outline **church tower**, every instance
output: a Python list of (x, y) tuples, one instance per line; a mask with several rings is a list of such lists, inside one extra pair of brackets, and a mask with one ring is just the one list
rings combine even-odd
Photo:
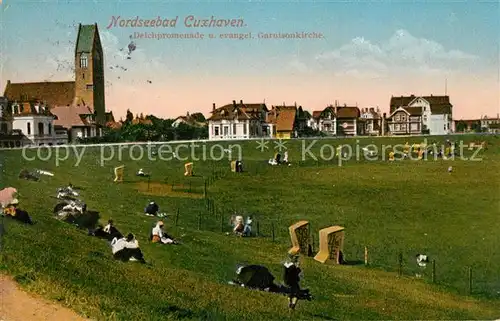
[(104, 57), (99, 34), (97, 24), (91, 25), (85, 25), (79, 24), (78, 33), (75, 50), (75, 103), (84, 106), (88, 106), (94, 113), (98, 124), (104, 125), (106, 121), (105, 108)]

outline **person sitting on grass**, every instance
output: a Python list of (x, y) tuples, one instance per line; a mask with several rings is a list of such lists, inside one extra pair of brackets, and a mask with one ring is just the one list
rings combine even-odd
[(152, 230), (150, 237), (150, 239), (152, 243), (171, 244), (178, 244), (178, 242), (168, 235), (164, 230), (164, 225), (163, 221), (158, 221), (156, 225)]
[(93, 230), (89, 230), (89, 235), (95, 236), (101, 238), (106, 239), (111, 242), (114, 238), (119, 238), (117, 239), (123, 238), (123, 235), (118, 231), (114, 225), (114, 224), (113, 220), (108, 220), (108, 224), (104, 227), (100, 226), (97, 229)]
[(133, 234), (129, 233), (126, 238), (114, 238), (111, 243), (112, 251), (114, 259), (120, 260), (124, 262), (131, 261), (137, 261), (141, 263), (146, 263), (142, 252), (139, 247), (139, 243), (138, 242)]
[(136, 173), (137, 176), (144, 177), (149, 177), (149, 174), (145, 173), (142, 168)]
[(234, 234), (238, 236), (242, 236), (244, 237), (251, 236), (251, 227), (252, 221), (251, 217), (248, 217), (246, 222), (244, 222), (243, 216), (233, 216), (232, 220), (233, 230)]
[(151, 201), (144, 210), (146, 216), (156, 216), (161, 218), (166, 216), (166, 214), (164, 213), (159, 213), (159, 206), (153, 201)]

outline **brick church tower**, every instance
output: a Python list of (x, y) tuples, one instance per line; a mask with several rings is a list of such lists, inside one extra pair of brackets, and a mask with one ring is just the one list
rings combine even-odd
[(83, 106), (87, 106), (95, 113), (96, 119), (95, 119), (98, 124), (104, 125), (106, 121), (105, 106), (105, 91), (104, 68), (104, 57), (99, 34), (97, 24), (91, 25), (85, 25), (79, 24), (78, 33), (75, 50), (75, 103)]

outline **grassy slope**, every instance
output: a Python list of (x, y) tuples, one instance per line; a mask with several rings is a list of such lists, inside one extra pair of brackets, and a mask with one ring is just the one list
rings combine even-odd
[[(202, 188), (203, 182), (200, 178), (184, 179), (181, 161), (130, 161), (127, 156), (107, 162), (103, 168), (98, 163), (99, 152), (89, 149), (77, 168), (73, 157), (56, 167), (53, 158), (47, 162), (22, 160), (19, 152), (3, 152), (5, 172), (0, 186), (16, 186), (22, 195), (21, 203), (39, 223), (29, 228), (8, 221), (1, 266), (31, 290), (62, 301), (80, 313), (101, 319), (134, 320), (186, 319), (237, 320), (255, 319), (278, 320), (289, 318), (304, 319), (486, 319), (500, 316), (498, 267), (500, 254), (494, 251), (498, 243), (497, 231), (499, 164), (499, 137), (489, 137), (490, 146), (482, 162), (453, 161), (454, 172), (451, 176), (446, 172), (449, 162), (411, 162), (399, 163), (352, 161), (341, 167), (307, 161), (288, 168), (271, 168), (262, 163), (273, 152), (259, 153), (254, 142), (243, 143), (244, 159), (247, 173), (236, 175), (229, 174), (227, 160), (218, 163), (195, 162), (196, 174), (207, 176), (223, 169), (225, 177), (215, 181), (209, 188), (209, 196), (214, 199), (217, 213), (224, 213), (225, 220), (234, 209), (257, 214), (262, 232), (269, 236), (271, 221), (277, 226), (277, 242), (272, 243), (270, 238), (236, 239), (220, 233), (219, 215), (206, 214), (204, 200), (164, 196), (153, 197), (168, 214), (180, 209), (179, 228), (167, 219), (167, 228), (175, 235), (183, 235), (184, 246), (164, 247), (147, 244), (147, 236), (153, 221), (139, 215), (150, 196), (137, 193), (133, 171), (140, 167), (153, 172), (153, 181), (190, 185), (193, 190)], [(362, 259), (363, 248), (368, 245), (371, 265), (393, 272), (397, 267), (397, 253), (403, 252), (407, 274), (414, 272), (414, 253), (423, 252), (436, 259), (438, 281), (447, 286), (436, 286), (408, 277), (398, 278), (395, 273), (358, 266), (324, 266), (310, 259), (304, 259), (305, 283), (317, 298), (312, 302), (302, 302), (293, 317), (288, 313), (285, 297), (230, 287), (225, 284), (233, 275), (235, 265), (240, 262), (266, 264), (281, 279), (280, 263), (288, 246), (286, 226), (299, 219), (310, 219), (314, 234), (324, 226), (339, 224), (347, 228), (345, 249), (347, 260)], [(103, 221), (113, 217), (121, 231), (136, 233), (147, 258), (154, 263), (152, 268), (114, 262), (106, 243), (51, 218), (55, 189), (69, 181), (84, 188), (82, 194), (91, 209), (99, 210)], [(22, 167), (53, 170), (57, 176), (38, 182), (19, 181), (15, 176)], [(111, 184), (112, 166), (124, 163), (129, 167), (125, 184)], [(474, 266), (476, 299), (465, 297), (467, 266)], [(292, 162), (300, 156), (300, 142), (287, 142)], [(196, 231), (199, 213), (207, 231)], [(365, 142), (391, 143), (395, 140), (373, 140)]]

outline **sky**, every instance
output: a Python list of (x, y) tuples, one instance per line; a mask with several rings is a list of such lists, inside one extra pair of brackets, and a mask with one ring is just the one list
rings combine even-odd
[[(500, 111), (500, 30), (500, 1), (376, 1), (231, 1), (204, 2), (184, 1), (45, 1), (1, 0), (1, 17), (0, 88), (5, 88), (5, 82), (64, 81), (73, 80), (74, 46), (78, 24), (98, 24), (104, 51), (106, 90), (106, 109), (111, 110), (117, 119), (124, 116), (127, 108), (133, 112), (173, 118), (187, 113), (202, 112), (209, 117), (213, 102), (218, 106), (242, 100), (249, 103), (265, 102), (268, 106), (296, 104), (309, 111), (320, 110), (335, 102), (361, 107), (379, 107), (382, 112), (388, 112), (391, 96), (412, 95), (450, 95), (455, 119), (476, 118), (483, 115), (496, 116)], [(189, 15), (201, 19), (243, 19), (242, 27), (186, 27), (184, 21)], [(175, 26), (162, 27), (112, 26), (113, 19), (137, 19), (177, 19)], [(138, 33), (171, 34), (201, 33), (205, 39), (160, 39), (134, 38)], [(322, 34), (321, 38), (291, 39), (263, 39), (258, 34), (296, 32)], [(248, 39), (221, 39), (220, 34), (252, 34)], [(137, 47), (127, 60), (127, 46), (132, 40)]]

